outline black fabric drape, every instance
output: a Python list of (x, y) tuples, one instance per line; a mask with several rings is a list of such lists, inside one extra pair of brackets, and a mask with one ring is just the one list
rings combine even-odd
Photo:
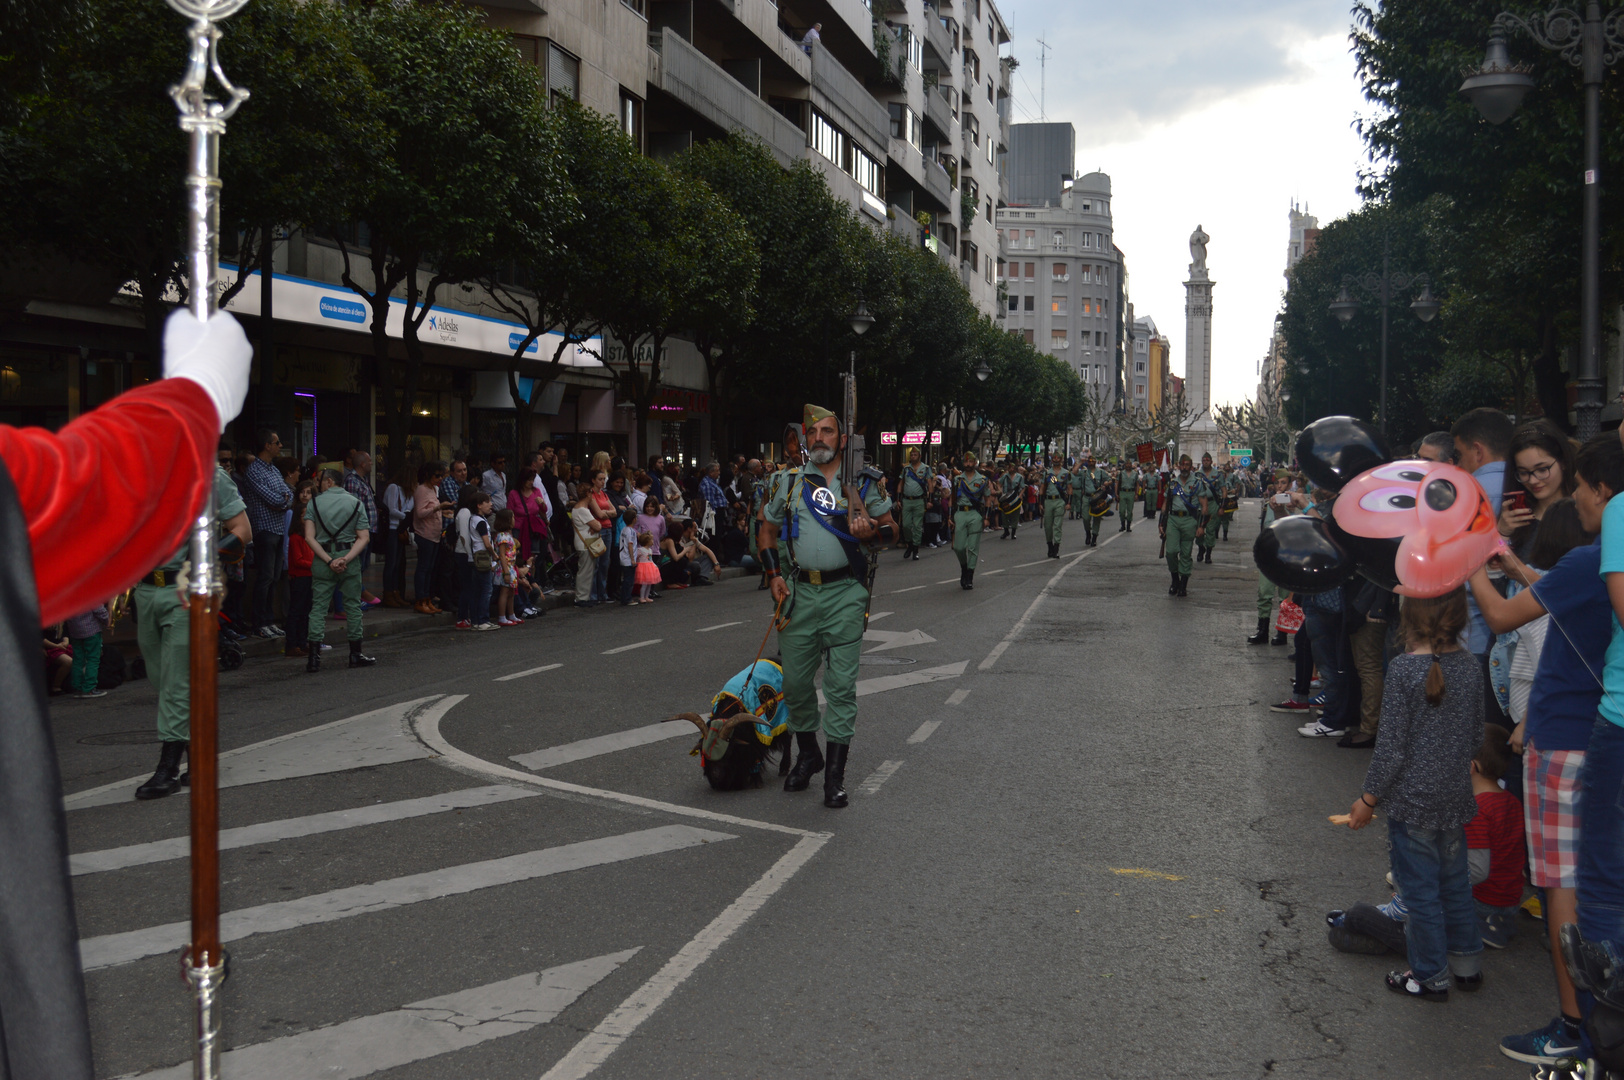
[(0, 461), (0, 1080), (91, 1080), (92, 1066), (85, 991), (78, 955), (78, 938), (70, 884), (61, 784), (48, 717), (39, 614), (28, 531), (9, 472)]

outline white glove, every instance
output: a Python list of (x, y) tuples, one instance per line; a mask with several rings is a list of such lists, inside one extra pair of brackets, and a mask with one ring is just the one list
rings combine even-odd
[(217, 312), (205, 326), (186, 308), (179, 308), (170, 315), (165, 325), (163, 374), (167, 378), (180, 377), (193, 381), (203, 388), (216, 407), (221, 434), (242, 409), (248, 389), (253, 349), (238, 321), (229, 313)]

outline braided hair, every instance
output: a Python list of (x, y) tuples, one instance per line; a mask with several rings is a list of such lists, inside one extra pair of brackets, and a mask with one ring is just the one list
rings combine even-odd
[(1432, 598), (1404, 597), (1401, 606), (1401, 625), (1405, 641), (1411, 650), (1430, 649), (1432, 659), (1424, 687), (1427, 702), (1434, 707), (1441, 704), (1446, 690), (1441, 655), (1457, 646), (1461, 634), (1467, 626), (1468, 618), (1465, 589), (1461, 586), (1441, 596)]

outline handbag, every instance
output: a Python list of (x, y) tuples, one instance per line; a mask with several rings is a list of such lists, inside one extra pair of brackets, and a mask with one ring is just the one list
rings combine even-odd
[(472, 558), (473, 567), (476, 572), (487, 573), (493, 568), (494, 562), (491, 552), (487, 549), (475, 552)]
[(607, 551), (607, 546), (600, 536), (589, 536), (582, 530), (580, 525), (572, 520), (572, 524), (585, 545), (586, 554), (593, 560), (601, 558)]

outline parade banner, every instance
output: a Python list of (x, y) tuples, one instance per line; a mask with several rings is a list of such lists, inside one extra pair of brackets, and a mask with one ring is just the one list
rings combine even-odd
[(1138, 462), (1142, 464), (1151, 464), (1155, 459), (1155, 450), (1154, 443), (1150, 442), (1143, 442), (1136, 445), (1135, 450)]

